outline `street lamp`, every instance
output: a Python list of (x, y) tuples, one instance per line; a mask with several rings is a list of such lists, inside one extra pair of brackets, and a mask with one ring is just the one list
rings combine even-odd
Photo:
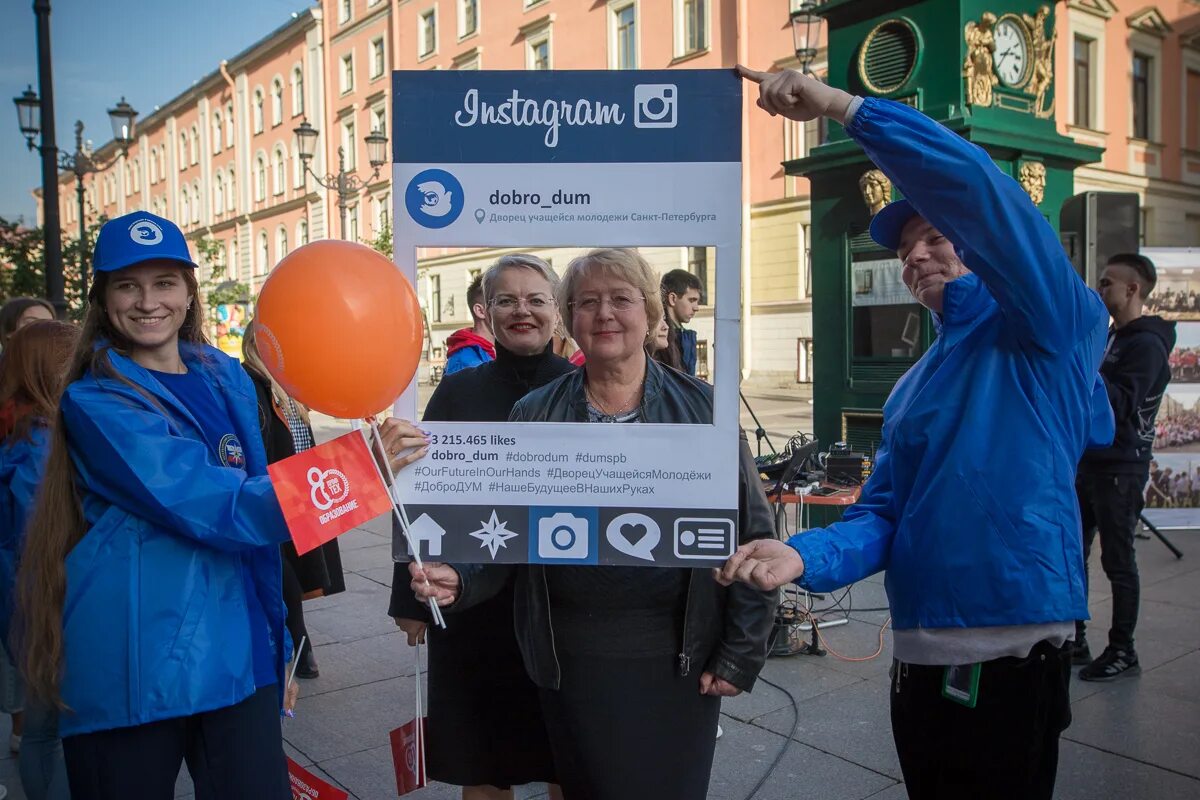
[(816, 12), (819, 3), (812, 0), (804, 0), (790, 15), (794, 48), (801, 70), (805, 75), (810, 73), (810, 66), (817, 56), (817, 47), (822, 19)]
[[(88, 174), (106, 170), (116, 161), (116, 157), (107, 162), (99, 162), (83, 143), (84, 123), (78, 120), (75, 124), (75, 151), (70, 154), (58, 154), (56, 167), (60, 170), (72, 172), (76, 178), (76, 190), (79, 209), (80, 237), (80, 272), (82, 295), (82, 302), (86, 304), (88, 287), (87, 270), (87, 258), (89, 247), (87, 239), (84, 179)], [(43, 149), (33, 142), (41, 134), (40, 117), (40, 100), (30, 87), (19, 97), (13, 99), (17, 107), (20, 128), (27, 141), (28, 149)], [(119, 155), (125, 155), (133, 141), (136, 119), (138, 112), (122, 98), (108, 113), (113, 132), (113, 140), (120, 149)], [(45, 213), (50, 214), (47, 207)]]
[(314, 155), (319, 131), (305, 119), (293, 132), (297, 138), (297, 149), (305, 175), (311, 175), (320, 187), (337, 192), (341, 232), (341, 238), (346, 239), (348, 201), (353, 198), (378, 177), (380, 169), (387, 161), (387, 137), (375, 129), (363, 139), (367, 146), (368, 160), (373, 171), (370, 177), (364, 181), (345, 170), (345, 154), (343, 146), (338, 148), (338, 172), (321, 177), (311, 170), (310, 163)]

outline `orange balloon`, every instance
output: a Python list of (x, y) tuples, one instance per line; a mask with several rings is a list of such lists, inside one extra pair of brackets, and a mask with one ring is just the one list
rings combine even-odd
[(277, 265), (260, 292), (255, 323), (259, 353), (268, 370), (291, 395), (314, 410), (343, 419), (367, 417), (387, 409), (416, 375), (423, 344), (423, 318), (413, 286), (389, 259), (365, 245), (336, 240), (318, 240), (294, 250)]

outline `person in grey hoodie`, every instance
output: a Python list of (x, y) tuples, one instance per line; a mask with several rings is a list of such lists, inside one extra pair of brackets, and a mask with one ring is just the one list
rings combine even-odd
[(1081, 516), (1085, 564), (1098, 528), (1103, 570), (1112, 584), (1113, 612), (1107, 647), (1097, 659), (1091, 660), (1084, 621), (1078, 621), (1072, 661), (1085, 664), (1078, 677), (1090, 681), (1109, 681), (1141, 672), (1133, 641), (1138, 612), (1140, 587), (1134, 548), (1134, 533), (1143, 504), (1155, 431), (1155, 419), (1170, 378), (1169, 355), (1176, 341), (1175, 323), (1144, 313), (1144, 303), (1156, 284), (1156, 270), (1151, 260), (1138, 254), (1112, 255), (1101, 274), (1097, 289), (1113, 321), (1100, 370), (1114, 414), (1116, 431), (1112, 446), (1084, 452), (1075, 481)]

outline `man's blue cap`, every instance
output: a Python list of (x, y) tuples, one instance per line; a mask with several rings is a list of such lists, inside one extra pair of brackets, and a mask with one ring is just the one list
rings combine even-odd
[(901, 235), (904, 226), (914, 217), (920, 215), (907, 199), (900, 199), (889, 204), (875, 214), (870, 223), (869, 231), (872, 239), (881, 246), (889, 250), (897, 251), (900, 245)]
[(150, 260), (168, 260), (192, 267), (197, 267), (190, 254), (186, 240), (181, 230), (171, 221), (145, 211), (137, 211), (108, 221), (101, 227), (94, 250), (93, 261), (94, 272), (112, 272)]

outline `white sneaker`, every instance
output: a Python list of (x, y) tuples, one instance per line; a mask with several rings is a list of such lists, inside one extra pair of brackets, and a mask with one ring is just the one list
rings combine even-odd
[[(12, 753), (19, 753), (21, 745), (22, 737), (21, 735), (11, 734), (9, 745)], [(3, 795), (0, 795), (0, 800), (2, 800)]]
[(718, 724), (717, 729), (716, 738), (719, 739), (723, 736), (723, 730), (720, 724)]

